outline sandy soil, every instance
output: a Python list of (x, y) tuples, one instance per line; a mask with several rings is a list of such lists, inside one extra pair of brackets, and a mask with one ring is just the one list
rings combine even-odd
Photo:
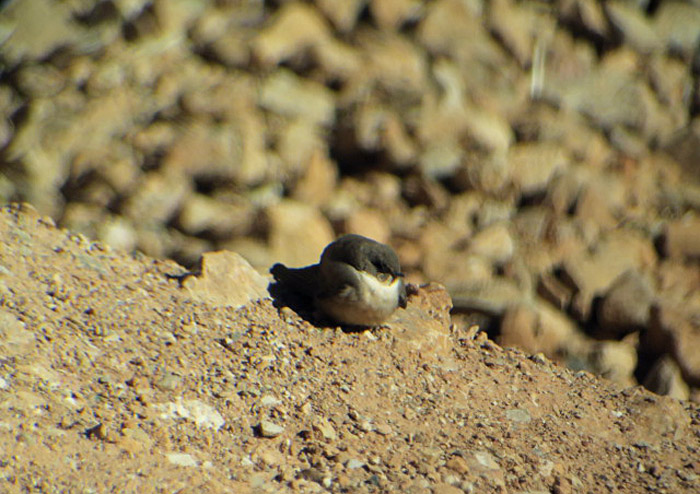
[(178, 282), (185, 269), (173, 263), (126, 255), (57, 228), (28, 207), (4, 207), (0, 221), (0, 492), (399, 492), (403, 493), (518, 492), (696, 492), (700, 485), (700, 408), (695, 404), (657, 396), (639, 387), (623, 389), (584, 372), (574, 373), (541, 357), (501, 348), (474, 329), (451, 325), (445, 293), (435, 285), (422, 289), (388, 327), (359, 333), (314, 326), (286, 307), (276, 308), (268, 297), (236, 309), (197, 300)]

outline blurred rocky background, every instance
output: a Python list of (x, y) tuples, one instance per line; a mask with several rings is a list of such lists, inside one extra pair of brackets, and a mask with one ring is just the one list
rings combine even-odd
[(0, 202), (26, 200), (65, 227), (115, 247), (194, 265), (202, 252), (219, 249), (236, 250), (263, 272), (275, 261), (297, 266), (315, 262), (323, 247), (340, 233), (356, 232), (394, 245), (411, 282), (440, 281), (453, 295), (456, 324), (478, 323), (502, 344), (544, 354), (573, 368), (590, 370), (625, 385), (639, 383), (658, 393), (700, 402), (700, 1), (333, 0), (264, 2), (257, 0), (21, 0), (4, 2), (0, 14)]

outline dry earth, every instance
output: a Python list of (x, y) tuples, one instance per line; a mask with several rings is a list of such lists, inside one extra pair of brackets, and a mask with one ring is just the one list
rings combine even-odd
[[(0, 215), (0, 492), (191, 492), (297, 492), (504, 493), (697, 492), (700, 485), (700, 409), (697, 404), (655, 395), (638, 386), (625, 389), (583, 371), (575, 373), (540, 356), (500, 347), (474, 329), (451, 324), (449, 296), (437, 284), (422, 287), (386, 327), (364, 332), (345, 332), (339, 328), (315, 327), (281, 304), (260, 297), (258, 275), (236, 256), (211, 257), (195, 277), (174, 262), (127, 255), (58, 228), (28, 206), (7, 206)], [(238, 286), (236, 307), (225, 307), (226, 283)]]
[(0, 6), (0, 204), (26, 201), (64, 227), (118, 249), (193, 266), (204, 251), (235, 250), (262, 273), (277, 261), (294, 267), (315, 262), (324, 246), (341, 233), (359, 233), (393, 245), (411, 282), (445, 284), (465, 324), (478, 322), (492, 340), (612, 379), (622, 386), (641, 384), (659, 394), (700, 402), (700, 95), (700, 7), (698, 1), (596, 0), (311, 0), (307, 1), (169, 0), (21, 0)]

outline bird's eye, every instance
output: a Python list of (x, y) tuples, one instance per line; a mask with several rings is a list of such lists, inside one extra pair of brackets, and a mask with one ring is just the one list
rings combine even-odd
[(391, 280), (392, 276), (388, 273), (383, 273), (381, 272), (377, 274), (377, 278), (382, 282), (385, 283)]

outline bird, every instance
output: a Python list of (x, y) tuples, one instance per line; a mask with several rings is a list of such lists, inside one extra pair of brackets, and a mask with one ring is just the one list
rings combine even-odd
[(289, 268), (277, 262), (270, 270), (277, 283), (292, 292), (312, 300), (317, 310), (324, 316), (341, 325), (375, 327), (385, 322), (399, 307), (407, 308), (407, 293), (397, 254), (390, 246), (357, 234), (344, 234), (329, 244), (322, 253), (319, 263), (299, 268)]

